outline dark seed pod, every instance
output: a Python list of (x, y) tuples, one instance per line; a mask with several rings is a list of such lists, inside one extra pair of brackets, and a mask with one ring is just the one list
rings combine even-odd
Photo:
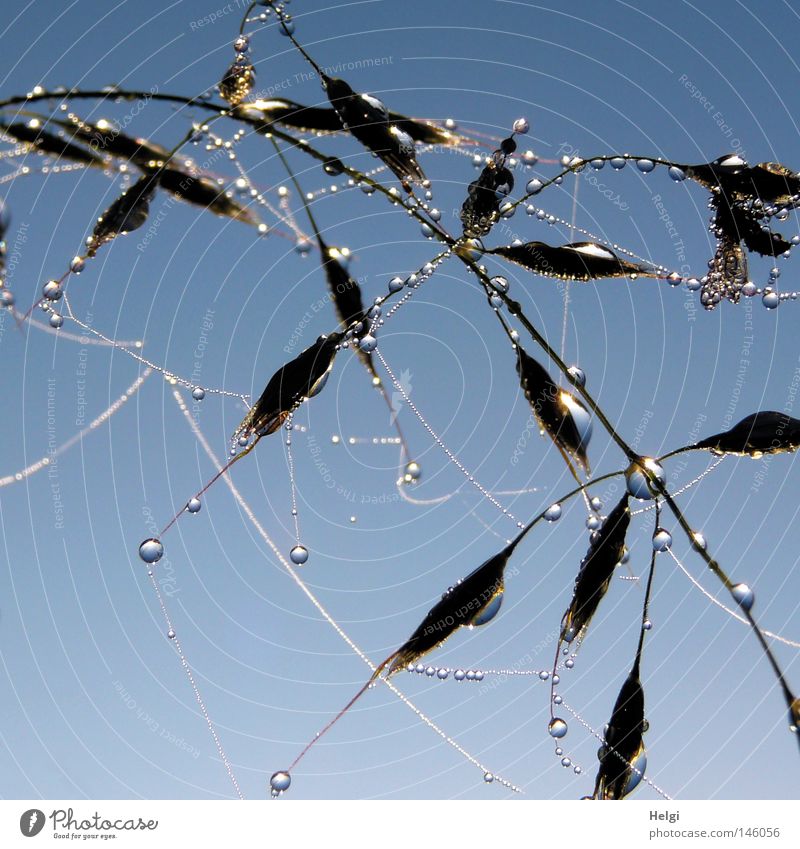
[(573, 460), (588, 474), (590, 470), (587, 449), (592, 429), (590, 415), (582, 403), (571, 393), (558, 387), (551, 379), (546, 370), (521, 347), (517, 345), (517, 370), (523, 391), (540, 425), (553, 440), (572, 469)]
[(498, 612), (502, 603), (504, 588), (504, 571), (517, 543), (518, 538), (499, 553), (490, 558), (466, 577), (446, 591), (439, 602), (434, 605), (408, 640), (395, 652), (380, 665), (375, 675), (386, 669), (387, 677), (414, 662), (441, 644), (462, 626), (479, 626), (491, 620)]
[(341, 122), (342, 127), (347, 130), (362, 144), (384, 162), (404, 185), (412, 182), (423, 183), (426, 178), (415, 157), (414, 140), (407, 132), (392, 122), (387, 109), (381, 101), (369, 95), (356, 93), (345, 80), (323, 76), (323, 84), (329, 99)]
[(88, 253), (93, 256), (99, 246), (114, 239), (116, 236), (136, 230), (144, 224), (149, 214), (149, 205), (158, 184), (152, 175), (145, 175), (120, 195), (98, 219), (92, 235), (92, 241)]
[[(319, 237), (321, 259), (329, 290), (336, 314), (340, 322), (346, 329), (356, 322), (367, 322), (360, 286), (357, 281), (352, 278), (343, 264), (340, 250), (330, 247)], [(370, 353), (357, 348), (358, 355), (373, 377), (378, 378)]]
[(327, 336), (320, 336), (316, 342), (278, 370), (271, 378), (262, 394), (235, 431), (232, 441), (253, 436), (258, 438), (275, 432), (292, 412), (304, 401), (319, 393), (324, 386), (332, 367), (338, 345), (342, 338), (341, 333), (333, 333)]
[[(289, 100), (277, 99), (259, 100), (240, 105), (232, 112), (237, 119), (244, 120), (254, 126), (257, 131), (268, 132), (270, 126), (275, 123), (301, 130), (311, 132), (333, 133), (342, 131), (342, 122), (335, 109), (305, 106)], [(428, 122), (410, 118), (395, 112), (389, 111), (388, 122), (407, 133), (413, 141), (428, 144), (454, 144), (461, 140), (459, 136)]]
[(605, 732), (605, 744), (598, 755), (600, 762), (593, 798), (605, 800), (620, 800), (632, 792), (642, 779), (646, 766), (646, 752), (642, 736), (646, 728), (644, 709), (644, 692), (639, 681), (638, 662), (621, 687), (613, 709), (611, 718)]
[(75, 122), (59, 121), (54, 122), (88, 145), (92, 151), (124, 159), (146, 169), (156, 168), (164, 164), (170, 158), (170, 152), (165, 148), (147, 139), (131, 137), (119, 131), (116, 125), (106, 120), (100, 120), (94, 123), (77, 120)]
[(542, 242), (534, 241), (525, 244), (499, 247), (487, 252), (503, 257), (539, 275), (565, 280), (586, 281), (593, 279), (629, 276), (655, 276), (656, 272), (644, 266), (622, 259), (607, 247), (593, 242), (583, 242), (568, 244), (561, 246), (552, 246)]
[(237, 57), (228, 69), (219, 84), (220, 96), (234, 107), (240, 104), (249, 94), (255, 83), (255, 71), (253, 65), (245, 58)]
[(774, 233), (764, 225), (764, 214), (756, 207), (729, 203), (725, 197), (720, 194), (712, 196), (712, 205), (715, 210), (712, 226), (715, 233), (721, 234), (731, 240), (743, 242), (749, 251), (758, 253), (763, 256), (774, 257), (790, 249), (792, 245), (779, 234)]
[(26, 123), (18, 122), (7, 124), (0, 121), (0, 131), (18, 141), (29, 145), (38, 153), (75, 162), (89, 166), (102, 168), (106, 166), (106, 160), (91, 150), (64, 139), (43, 129), (40, 121), (34, 119)]
[(562, 619), (560, 641), (570, 643), (587, 628), (608, 588), (615, 569), (624, 555), (625, 539), (630, 520), (630, 511), (628, 505), (628, 494), (626, 493), (604, 521), (581, 564), (575, 583), (573, 598)]
[(464, 235), (470, 238), (479, 238), (488, 234), (497, 218), (501, 204), (513, 190), (514, 184), (513, 174), (506, 166), (507, 155), (498, 149), (482, 170), (478, 178), (469, 185), (467, 197), (462, 206), (460, 214)]
[(189, 171), (175, 166), (169, 166), (157, 171), (158, 180), (161, 186), (185, 202), (207, 209), (215, 214), (233, 219), (255, 227), (260, 223), (255, 214), (228, 195), (218, 183), (208, 177), (193, 174)]
[(727, 431), (716, 434), (698, 442), (693, 447), (697, 449), (707, 449), (716, 454), (737, 454), (758, 458), (765, 454), (771, 454), (795, 451), (800, 445), (800, 421), (785, 414), (774, 411), (760, 411), (746, 417)]
[(733, 200), (756, 199), (781, 206), (793, 206), (797, 203), (796, 199), (800, 192), (800, 178), (798, 174), (780, 163), (765, 162), (751, 167), (742, 158), (735, 154), (729, 154), (710, 163), (692, 166), (682, 166), (687, 176), (713, 191), (720, 191)]

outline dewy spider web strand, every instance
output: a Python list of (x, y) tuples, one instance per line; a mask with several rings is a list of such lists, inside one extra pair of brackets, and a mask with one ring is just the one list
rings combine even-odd
[[(229, 474), (223, 474), (222, 477), (235, 499), (259, 535), (267, 545), (300, 589), (337, 634), (360, 659), (374, 672), (376, 666), (329, 613), (272, 540), (255, 515), (252, 509), (233, 482)], [(426, 725), (467, 760), (483, 772), (495, 775), (499, 781), (515, 792), (522, 792), (518, 787), (490, 772), (486, 766), (473, 756), (415, 705), (390, 681), (383, 679), (383, 683)], [(173, 396), (187, 423), (206, 454), (217, 469), (222, 469), (222, 465), (194, 419), (179, 390), (174, 388)]]
[(59, 456), (107, 421), (133, 397), (152, 373), (152, 370), (148, 368), (131, 384), (123, 394), (104, 411), (96, 417), (85, 427), (45, 456), (16, 473), (0, 478), (0, 487), (8, 486), (31, 476), (43, 468), (47, 468), (54, 458)]

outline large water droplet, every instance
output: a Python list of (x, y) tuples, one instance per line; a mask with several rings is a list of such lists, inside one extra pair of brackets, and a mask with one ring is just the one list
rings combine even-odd
[(526, 118), (522, 117), (515, 120), (513, 124), (513, 131), (518, 134), (528, 134), (530, 127), (529, 122)]
[(422, 473), (421, 466), (415, 461), (411, 461), (405, 466), (404, 477), (405, 481), (408, 482), (419, 480)]
[(201, 401), (205, 398), (205, 394), (206, 394), (204, 389), (200, 387), (195, 387), (192, 391), (192, 395), (193, 399), (197, 401)]
[(562, 508), (559, 503), (555, 503), (544, 511), (544, 517), (547, 521), (551, 522), (555, 522), (561, 517), (562, 513)]
[(306, 547), (302, 545), (297, 545), (290, 550), (290, 558), (293, 563), (297, 565), (301, 565), (307, 562), (309, 555), (309, 553)]
[(639, 171), (643, 173), (649, 173), (653, 171), (655, 167), (655, 164), (651, 159), (638, 159), (636, 164)]
[(665, 552), (671, 547), (672, 541), (671, 535), (665, 528), (657, 528), (653, 535), (652, 541), (653, 549), (657, 552)]
[(748, 611), (752, 608), (755, 598), (753, 590), (745, 583), (738, 583), (731, 588), (731, 593), (734, 599), (744, 611)]
[(568, 729), (568, 725), (563, 719), (556, 717), (551, 720), (548, 725), (548, 731), (553, 738), (559, 739), (564, 737), (567, 733)]
[(626, 159), (622, 157), (615, 157), (610, 160), (611, 167), (616, 170), (620, 170), (624, 168), (626, 164)]
[(643, 501), (652, 500), (656, 493), (650, 479), (645, 471), (650, 472), (662, 485), (666, 480), (663, 467), (653, 458), (642, 458), (642, 462), (633, 462), (625, 472), (627, 491), (635, 498)]
[(45, 299), (53, 302), (57, 301), (62, 297), (63, 293), (61, 286), (57, 280), (50, 280), (42, 287), (42, 294)]
[(285, 771), (278, 771), (273, 774), (270, 779), (270, 786), (273, 791), (277, 791), (279, 793), (285, 792), (291, 786), (291, 777), (289, 773)]
[(201, 510), (202, 504), (199, 498), (194, 497), (188, 501), (186, 509), (190, 513), (195, 514)]
[(367, 353), (374, 351), (377, 346), (377, 338), (370, 334), (366, 334), (359, 342), (359, 348), (363, 351)]
[(765, 292), (762, 297), (762, 303), (764, 307), (771, 310), (777, 308), (780, 301), (779, 294), (773, 290), (774, 291)]
[(150, 538), (143, 541), (139, 547), (139, 556), (144, 562), (150, 564), (158, 562), (162, 558), (164, 551), (163, 545), (158, 538)]
[(686, 178), (686, 173), (680, 168), (676, 166), (672, 166), (668, 168), (668, 173), (671, 179), (676, 182), (683, 182)]

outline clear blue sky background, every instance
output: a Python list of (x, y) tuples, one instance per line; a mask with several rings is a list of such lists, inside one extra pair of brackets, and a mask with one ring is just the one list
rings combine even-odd
[[(154, 376), (125, 408), (44, 473), (0, 490), (0, 796), (22, 798), (229, 797), (232, 790), (182, 670), (135, 549), (148, 532), (146, 510), (160, 526), (213, 470), (172, 401), (170, 386)], [(543, 158), (555, 158), (565, 144), (585, 155), (623, 151), (705, 162), (736, 147), (750, 159), (799, 166), (800, 71), (793, 58), (800, 22), (791, 4), (572, 2), (360, 2), (340, 5), (294, 0), (297, 35), (323, 65), (374, 59), (344, 74), (356, 89), (376, 93), (398, 112), (457, 121), (475, 132), (502, 135), (520, 114), (531, 120), (530, 146)], [(303, 541), (313, 554), (301, 572), (335, 618), (377, 663), (406, 639), (439, 594), (499, 548), (514, 526), (478, 497), (405, 408), (400, 417), (425, 475), (413, 494), (432, 499), (461, 487), (456, 498), (427, 507), (397, 501), (394, 448), (331, 444), (330, 436), (392, 436), (388, 412), (353, 356), (340, 356), (329, 385), (300, 415), (295, 454)], [(159, 568), (177, 630), (246, 797), (263, 798), (269, 774), (285, 765), (365, 679), (367, 670), (297, 590), (221, 484), (165, 538), (167, 553)], [(174, 205), (144, 252), (133, 234), (102, 253), (70, 287), (75, 310), (119, 339), (144, 339), (146, 356), (190, 376), (208, 310), (214, 312), (201, 367), (201, 383), (256, 395), (281, 363), (298, 320), (325, 292), (316, 258), (301, 259), (279, 234), (260, 240), (245, 226)], [(573, 288), (565, 357), (586, 369), (589, 387), (617, 426), (643, 453), (658, 454), (688, 441), (697, 421), (707, 435), (758, 409), (792, 410), (798, 364), (796, 303), (768, 313), (758, 300), (703, 313), (695, 296), (653, 281), (603, 281)], [(671, 794), (686, 798), (791, 798), (797, 795), (797, 744), (787, 729), (785, 707), (752, 633), (703, 598), (666, 555), (658, 564), (643, 674), (648, 710), (649, 776)], [(462, 461), (488, 488), (539, 490), (503, 500), (527, 519), (571, 486), (552, 443), (534, 435), (517, 466), (509, 462), (530, 414), (516, 381), (513, 355), (473, 281), (452, 261), (385, 327), (380, 347), (397, 374), (407, 371), (413, 400)], [(193, 95), (215, 85), (231, 58), (238, 13), (198, 25), (225, 3), (76, 0), (61, 7), (10, 0), (4, 3), (2, 97), (44, 86), (120, 86)], [(368, 695), (297, 768), (292, 798), (495, 798), (506, 794), (442, 742), (382, 686)], [(773, 631), (800, 639), (796, 584), (798, 467), (792, 455), (769, 462), (732, 459), (680, 501), (730, 575), (756, 586), (758, 621)], [(576, 798), (592, 791), (598, 742), (573, 719), (564, 747), (585, 772), (580, 778), (560, 765), (547, 732), (548, 687), (528, 677), (459, 684), (400, 675), (396, 683), (472, 754), (537, 798)], [(125, 354), (17, 331), (6, 314), (0, 333), (3, 381), (2, 476), (25, 466), (77, 432), (83, 402), (86, 423), (119, 396), (140, 371)], [(587, 543), (582, 506), (574, 505), (558, 524), (533, 531), (513, 560), (503, 610), (488, 627), (457, 635), (430, 660), (445, 666), (538, 669), (552, 662), (552, 641)], [(578, 223), (659, 263), (701, 273), (712, 252), (703, 190), (670, 181), (662, 168), (645, 177), (629, 169), (579, 177)], [(16, 260), (9, 284), (26, 307), (49, 276), (58, 275), (117, 190), (102, 174), (30, 176), (1, 187), (13, 219), (6, 239)], [(411, 272), (436, 252), (413, 223), (378, 197), (349, 192), (314, 206), (330, 241), (348, 245), (368, 297), (383, 293), (389, 276)], [(604, 725), (635, 650), (643, 587), (617, 579), (560, 691), (595, 729)], [(293, 543), (285, 456), (276, 436), (235, 469), (234, 479), (272, 537), (287, 552)], [(309, 104), (323, 97), (300, 58), (271, 27), (253, 38), (259, 88)], [(509, 269), (513, 293), (556, 347), (561, 343), (562, 297), (555, 283)], [(475, 172), (468, 157), (432, 153), (422, 159), (448, 227)], [(128, 129), (171, 147), (186, 130), (186, 115), (150, 104)], [(219, 454), (244, 411), (235, 401), (208, 396), (198, 421)], [(265, 139), (249, 137), (238, 150), (257, 186), (271, 190), (286, 180)], [(634, 575), (646, 573), (653, 514), (636, 519), (630, 535)], [(521, 238), (568, 242), (570, 233), (519, 214), (508, 225)], [(597, 425), (589, 454), (598, 473), (621, 468), (621, 456)], [(676, 530), (674, 551), (710, 591), (728, 601)], [(354, 143), (324, 138), (317, 145), (366, 168), (373, 163)], [(318, 189), (331, 181), (310, 159), (292, 158), (304, 188)], [(675, 489), (706, 468), (706, 455), (667, 467)], [(569, 217), (574, 181), (541, 197), (548, 210)], [(81, 116), (125, 118), (131, 106), (75, 105)], [(328, 307), (313, 314), (302, 344), (335, 326)], [(796, 649), (775, 647), (791, 681), (800, 688)], [(793, 261), (781, 261), (783, 289), (798, 287)], [(753, 278), (763, 285), (769, 265), (753, 262)], [(61, 523), (52, 486), (64, 503)], [(666, 209), (678, 236), (659, 217)]]

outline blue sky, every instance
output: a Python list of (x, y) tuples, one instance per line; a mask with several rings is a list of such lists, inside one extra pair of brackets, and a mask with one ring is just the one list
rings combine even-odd
[[(160, 527), (214, 470), (173, 402), (172, 388), (156, 374), (112, 418), (38, 475), (0, 489), (0, 705), (0, 795), (9, 798), (221, 798), (234, 793), (171, 643), (136, 549), (152, 520)], [(297, 36), (323, 66), (347, 65), (341, 75), (404, 114), (455, 121), (471, 132), (501, 137), (521, 114), (532, 123), (527, 145), (543, 158), (625, 152), (700, 163), (736, 149), (752, 163), (774, 160), (798, 167), (799, 70), (792, 56), (800, 21), (789, 3), (769, 4), (769, 13), (737, 3), (572, 2), (567, 11), (553, 3), (364, 2), (335, 5), (294, 0)], [(300, 573), (331, 614), (376, 663), (404, 642), (441, 592), (500, 548), (514, 526), (474, 490), (404, 405), (399, 416), (424, 475), (411, 494), (438, 503), (410, 505), (396, 493), (396, 449), (347, 440), (393, 436), (389, 413), (355, 357), (343, 351), (325, 390), (300, 412), (293, 444), (301, 538), (312, 554)], [(365, 680), (367, 670), (288, 577), (223, 484), (216, 485), (197, 516), (184, 516), (167, 536), (158, 574), (173, 623), (245, 796), (263, 798), (270, 773), (285, 766)], [(103, 251), (69, 287), (73, 310), (95, 328), (119, 340), (143, 339), (147, 358), (207, 386), (256, 395), (283, 361), (299, 323), (302, 346), (335, 326), (317, 261), (296, 255), (286, 225), (269, 236), (158, 197), (150, 213), (160, 224), (151, 241), (132, 234)], [(793, 302), (768, 312), (758, 298), (705, 313), (694, 294), (653, 281), (609, 281), (572, 286), (564, 356), (588, 372), (587, 386), (617, 427), (642, 453), (657, 454), (722, 429), (759, 408), (792, 412), (800, 374)], [(782, 700), (754, 636), (695, 589), (670, 556), (658, 560), (643, 672), (648, 718), (649, 777), (672, 796), (687, 798), (789, 798), (797, 756)], [(573, 486), (552, 443), (525, 429), (530, 413), (516, 379), (513, 353), (464, 266), (451, 260), (385, 325), (379, 348), (432, 428), (487, 489), (537, 491), (497, 497), (524, 521)], [(197, 94), (214, 86), (230, 62), (240, 14), (221, 3), (75, 0), (55, 16), (40, 5), (9, 0), (4, 7), (2, 96), (59, 85)], [(291, 798), (496, 798), (505, 796), (382, 687), (369, 693), (295, 770)], [(459, 683), (399, 674), (396, 684), (468, 752), (535, 798), (577, 798), (592, 791), (598, 741), (573, 717), (564, 746), (583, 774), (561, 767), (547, 732), (549, 688), (532, 676)], [(730, 458), (679, 501), (729, 575), (755, 586), (757, 618), (765, 628), (797, 641), (800, 625), (792, 575), (797, 565), (797, 467), (791, 454), (767, 462)], [(0, 477), (25, 467), (65, 441), (118, 398), (142, 371), (122, 352), (17, 329), (6, 314), (0, 332), (5, 397)], [(502, 613), (487, 627), (458, 634), (429, 658), (435, 666), (531, 670), (550, 666), (556, 631), (587, 543), (584, 508), (576, 502), (556, 524), (534, 530), (514, 555)], [(661, 167), (649, 175), (608, 169), (574, 178), (540, 196), (542, 208), (569, 219), (576, 196), (577, 225), (659, 263), (700, 274), (712, 252), (704, 190), (671, 181)], [(29, 174), (1, 187), (10, 215), (8, 285), (27, 308), (45, 280), (60, 273), (119, 189), (102, 173)], [(411, 273), (437, 252), (412, 220), (381, 199), (355, 190), (323, 195), (313, 206), (328, 240), (353, 250), (352, 270), (369, 299), (383, 293), (390, 276)], [(606, 722), (636, 648), (643, 586), (616, 579), (570, 672), (561, 674), (563, 699), (597, 730)], [(234, 469), (234, 481), (268, 533), (285, 553), (294, 543), (285, 452), (275, 436)], [(323, 93), (287, 40), (270, 27), (252, 36), (258, 90), (306, 103), (321, 103)], [(81, 118), (107, 117), (170, 148), (186, 133), (188, 115), (160, 104), (103, 106), (75, 104)], [(561, 346), (563, 286), (507, 267), (513, 295), (555, 347)], [(470, 157), (433, 151), (420, 158), (449, 229), (475, 172)], [(220, 456), (245, 410), (237, 400), (208, 395), (197, 409), (199, 426)], [(266, 139), (248, 136), (236, 150), (253, 183), (270, 197), (287, 179)], [(509, 238), (570, 242), (569, 228), (546, 225), (520, 211), (508, 223)], [(633, 520), (629, 576), (646, 574), (653, 514)], [(729, 602), (665, 514), (677, 556), (710, 593)], [(596, 422), (589, 454), (597, 474), (623, 468), (619, 453)], [(323, 138), (314, 144), (364, 169), (376, 164), (353, 141)], [(706, 454), (667, 465), (668, 483), (677, 490), (707, 468)], [(290, 160), (307, 192), (332, 183), (315, 161), (294, 154)], [(796, 648), (775, 644), (790, 681), (800, 686)], [(782, 290), (797, 287), (792, 259), (780, 261)], [(763, 286), (770, 264), (753, 260), (752, 278)], [(615, 492), (602, 483), (596, 491), (610, 510)], [(235, 177), (235, 166), (214, 159), (214, 172)], [(309, 229), (292, 194), (299, 227)], [(529, 176), (520, 170), (515, 198)]]

